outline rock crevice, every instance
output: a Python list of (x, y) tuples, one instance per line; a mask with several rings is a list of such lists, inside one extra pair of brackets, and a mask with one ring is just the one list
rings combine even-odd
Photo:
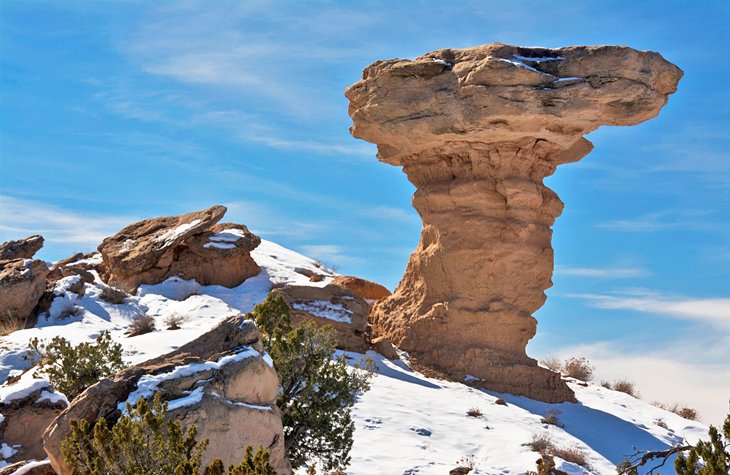
[(378, 144), (378, 160), (401, 167), (416, 188), (412, 203), (424, 222), (419, 245), (411, 256), (404, 277), (393, 295), (377, 303), (371, 315), (373, 330), (409, 353), (418, 363), (460, 380), (467, 378), (491, 390), (520, 394), (550, 402), (575, 400), (573, 394), (557, 374), (541, 368), (524, 352), (528, 341), (535, 335), (537, 323), (532, 314), (544, 304), (553, 269), (552, 225), (563, 209), (563, 202), (543, 182), (560, 164), (578, 161), (592, 150), (592, 144), (582, 137), (602, 125), (634, 125), (658, 115), (683, 73), (656, 53), (615, 46), (547, 48), (525, 48), (497, 43), (462, 50), (444, 49), (410, 60), (378, 61), (365, 69), (361, 80), (346, 91), (354, 136)]

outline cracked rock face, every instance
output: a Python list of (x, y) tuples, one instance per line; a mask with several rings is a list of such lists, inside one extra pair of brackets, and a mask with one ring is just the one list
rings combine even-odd
[(543, 305), (553, 272), (552, 225), (562, 211), (563, 203), (543, 182), (560, 164), (578, 161), (592, 150), (592, 144), (582, 137), (602, 125), (633, 125), (655, 117), (675, 90), (683, 72), (654, 52), (642, 52), (621, 46), (569, 47), (559, 49), (527, 48), (496, 43), (462, 50), (442, 49), (412, 60), (377, 61), (364, 70), (362, 80), (347, 89), (353, 136), (378, 144), (378, 160), (401, 167), (416, 188), (412, 203), (423, 220), (422, 239), (410, 259), (404, 277), (393, 295), (375, 304), (371, 317), (374, 331), (408, 352), (417, 362), (458, 380), (467, 379), (489, 389), (523, 395), (548, 402), (573, 401), (574, 395), (556, 374), (539, 367), (525, 352), (526, 343), (535, 335), (537, 321), (531, 315)]
[(270, 450), (272, 464), (279, 475), (291, 474), (291, 468), (285, 453), (283, 429), (280, 412), (275, 403), (279, 384), (278, 377), (270, 358), (264, 351), (259, 339), (260, 334), (254, 323), (243, 316), (234, 316), (224, 320), (211, 331), (167, 354), (121, 371), (111, 379), (104, 379), (89, 388), (71, 402), (70, 406), (59, 415), (43, 434), (44, 448), (55, 471), (61, 475), (72, 473), (61, 452), (62, 441), (71, 433), (70, 421), (84, 418), (93, 425), (100, 417), (115, 423), (126, 403), (134, 404), (140, 397), (151, 398), (155, 392), (159, 392), (163, 401), (168, 403), (168, 416), (179, 420), (185, 431), (193, 424), (198, 428), (198, 441), (207, 438), (211, 441), (203, 457), (202, 463), (205, 467), (215, 458), (221, 458), (226, 466), (240, 463), (249, 445), (255, 448), (262, 446)]

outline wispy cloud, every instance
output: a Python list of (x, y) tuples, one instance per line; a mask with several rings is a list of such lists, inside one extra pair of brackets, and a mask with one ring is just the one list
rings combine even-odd
[(555, 275), (561, 275), (582, 277), (602, 279), (622, 279), (638, 277), (644, 277), (650, 275), (649, 271), (643, 268), (637, 267), (610, 267), (602, 268), (582, 267), (556, 266)]
[(580, 299), (586, 302), (589, 306), (603, 309), (630, 310), (643, 313), (648, 313), (675, 318), (699, 321), (712, 325), (725, 331), (730, 331), (730, 298), (725, 297), (709, 298), (698, 298), (670, 295), (646, 289), (630, 289), (624, 291), (598, 294), (584, 293), (567, 294), (567, 297)]
[(716, 230), (720, 229), (717, 221), (712, 219), (713, 212), (706, 210), (673, 210), (649, 213), (631, 219), (605, 221), (596, 225), (596, 227), (613, 231), (632, 232), (652, 232), (656, 231), (689, 229), (694, 230)]
[(106, 237), (115, 233), (130, 223), (139, 220), (134, 218), (93, 213), (82, 213), (71, 211), (54, 205), (0, 195), (0, 234), (10, 239), (26, 236), (32, 234), (42, 234), (48, 243), (58, 243), (73, 244), (83, 248), (97, 245)]
[(362, 261), (360, 258), (353, 257), (346, 254), (344, 248), (338, 245), (325, 244), (323, 245), (306, 245), (301, 247), (305, 254), (324, 261), (328, 265), (338, 265), (344, 263), (349, 263)]

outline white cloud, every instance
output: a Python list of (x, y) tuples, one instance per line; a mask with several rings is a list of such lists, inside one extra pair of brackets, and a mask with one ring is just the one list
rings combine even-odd
[(723, 297), (711, 298), (698, 298), (670, 295), (644, 289), (629, 290), (602, 294), (580, 293), (568, 294), (567, 297), (582, 299), (591, 307), (606, 309), (620, 309), (660, 315), (676, 318), (700, 321), (730, 331), (730, 298)]
[(130, 217), (112, 216), (93, 213), (79, 213), (71, 211), (52, 205), (0, 195), (0, 234), (9, 239), (15, 239), (32, 234), (42, 234), (48, 243), (57, 243), (74, 244), (80, 247), (96, 246), (106, 237), (117, 232), (130, 223), (139, 220)]
[(604, 279), (620, 279), (636, 277), (643, 277), (650, 274), (646, 269), (635, 267), (616, 267), (600, 268), (580, 267), (556, 266), (555, 275), (563, 275)]
[(349, 256), (345, 254), (345, 250), (340, 245), (323, 244), (325, 245), (308, 245), (300, 246), (305, 255), (324, 261), (325, 264), (331, 266), (337, 266), (343, 263), (361, 262), (361, 259)]
[(685, 229), (700, 230), (716, 230), (721, 229), (717, 222), (707, 218), (714, 212), (706, 210), (685, 210), (677, 211), (673, 210), (645, 214), (632, 219), (612, 220), (596, 224), (596, 227), (613, 231), (630, 232), (651, 232), (669, 230), (681, 230)]

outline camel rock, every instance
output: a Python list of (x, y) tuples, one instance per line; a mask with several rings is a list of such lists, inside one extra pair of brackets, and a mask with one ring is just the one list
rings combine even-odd
[(422, 239), (410, 259), (404, 276), (394, 294), (375, 304), (371, 317), (374, 332), (409, 353), (415, 362), (457, 380), (469, 379), (474, 384), (496, 391), (514, 393), (549, 402), (572, 401), (575, 396), (558, 375), (540, 367), (524, 353), (528, 341), (535, 335), (537, 322), (531, 315), (543, 305), (553, 272), (552, 227), (564, 204), (543, 182), (560, 164), (578, 161), (592, 150), (592, 144), (582, 137), (602, 125), (634, 125), (655, 117), (675, 90), (683, 72), (654, 52), (643, 52), (620, 46), (576, 46), (557, 49), (521, 47), (495, 43), (467, 49), (441, 49), (412, 60), (377, 61), (365, 69), (361, 80), (346, 90), (354, 136), (378, 145), (378, 160), (401, 167), (416, 188), (412, 203), (423, 220)]

